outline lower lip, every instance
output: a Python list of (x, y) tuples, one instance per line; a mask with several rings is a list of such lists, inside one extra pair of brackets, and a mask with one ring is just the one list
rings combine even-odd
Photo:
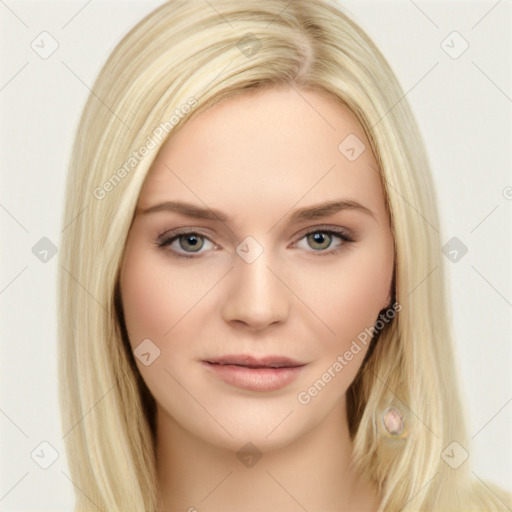
[(240, 366), (215, 364), (203, 361), (203, 365), (213, 372), (222, 380), (229, 385), (239, 388), (253, 391), (268, 392), (278, 390), (288, 385), (297, 377), (303, 366), (293, 367), (271, 368), (251, 368)]

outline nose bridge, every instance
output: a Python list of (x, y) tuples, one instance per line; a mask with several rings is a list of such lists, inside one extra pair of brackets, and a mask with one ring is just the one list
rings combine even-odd
[(230, 275), (230, 285), (222, 307), (223, 315), (226, 321), (240, 321), (254, 328), (262, 328), (270, 324), (282, 321), (286, 318), (289, 310), (289, 291), (278, 276), (279, 274), (278, 265), (270, 250), (265, 250), (263, 246), (250, 236), (237, 246), (234, 264), (234, 268)]

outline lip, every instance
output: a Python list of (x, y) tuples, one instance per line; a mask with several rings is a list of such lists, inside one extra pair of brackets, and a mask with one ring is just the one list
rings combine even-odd
[(204, 367), (210, 371), (227, 384), (239, 388), (253, 391), (268, 392), (282, 389), (296, 379), (302, 369), (307, 364), (282, 356), (267, 356), (259, 358), (248, 355), (228, 355), (201, 361)]

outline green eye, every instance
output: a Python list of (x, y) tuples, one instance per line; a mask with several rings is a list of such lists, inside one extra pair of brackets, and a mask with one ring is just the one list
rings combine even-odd
[[(352, 242), (353, 240), (344, 230), (318, 229), (306, 233), (303, 238), (307, 240), (308, 247), (315, 249), (312, 251), (315, 255), (329, 255), (334, 253), (341, 249), (348, 242)], [(333, 240), (338, 238), (339, 242), (334, 248), (330, 248)]]
[(325, 236), (327, 235), (325, 233), (321, 232), (315, 232), (307, 235), (308, 243), (318, 244), (322, 247), (317, 247), (317, 249), (328, 249), (329, 246), (332, 240), (332, 236), (330, 235)]
[(201, 243), (200, 239), (205, 238), (200, 235), (192, 234), (183, 234), (176, 237), (179, 241), (179, 245), (182, 249), (186, 250), (190, 247), (192, 250), (192, 252), (198, 252), (204, 245), (204, 241)]
[[(196, 232), (190, 231), (188, 232), (181, 232), (165, 238), (161, 242), (157, 242), (157, 245), (164, 248), (168, 246), (176, 257), (192, 258), (197, 257), (192, 254), (196, 253), (201, 254), (201, 250), (205, 245), (206, 240), (214, 246), (213, 242), (207, 237)], [(172, 246), (176, 240), (178, 243), (178, 247), (172, 247)]]

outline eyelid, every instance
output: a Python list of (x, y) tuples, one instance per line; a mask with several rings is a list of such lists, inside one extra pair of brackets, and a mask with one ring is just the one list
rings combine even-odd
[(158, 235), (157, 234), (156, 240), (158, 241), (165, 237), (164, 242), (169, 240), (171, 238), (177, 237), (177, 236), (191, 233), (192, 234), (196, 234), (200, 235), (205, 238), (207, 238), (211, 240), (209, 236), (203, 232), (201, 228), (187, 227), (182, 227), (184, 228), (167, 229)]
[(351, 241), (355, 241), (353, 232), (350, 230), (341, 226), (324, 224), (325, 225), (317, 225), (306, 228), (297, 236), (299, 240), (305, 236), (312, 233), (319, 232), (332, 232), (336, 234), (351, 240)]

